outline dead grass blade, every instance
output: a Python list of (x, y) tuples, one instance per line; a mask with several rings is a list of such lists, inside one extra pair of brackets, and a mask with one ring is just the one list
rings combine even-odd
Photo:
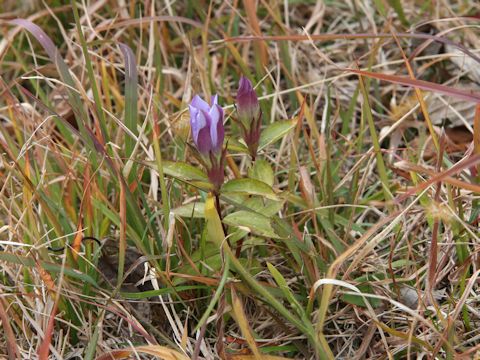
[(233, 287), (231, 289), (232, 299), (232, 303), (233, 311), (235, 315), (236, 321), (242, 333), (246, 340), (246, 341), (254, 355), (254, 360), (261, 360), (262, 356), (256, 344), (256, 342), (249, 325), (247, 318), (243, 309), (243, 305), (240, 299), (236, 293)]
[[(392, 221), (402, 214), (398, 211), (384, 218), (372, 227), (360, 238), (344, 252), (331, 264), (327, 273), (326, 278), (331, 279), (335, 279), (341, 265), (372, 237), (377, 232), (385, 225), (389, 223), (392, 224)], [(320, 306), (317, 321), (317, 333), (323, 337), (323, 327), (325, 323), (328, 307), (333, 289), (333, 284), (325, 284), (322, 294)], [(313, 285), (310, 295), (313, 297), (317, 288)]]
[(430, 351), (433, 351), (433, 347), (425, 341), (422, 340), (415, 336), (410, 335), (412, 334), (402, 332), (394, 329), (388, 326), (383, 323), (379, 322), (376, 321), (377, 326), (381, 327), (384, 331), (395, 337), (402, 339), (406, 342), (410, 341), (419, 345)]
[[(433, 143), (438, 153), (439, 150), (439, 143), (428, 111), (428, 107), (424, 99), (424, 97), (420, 89), (414, 86), (415, 93), (418, 101), (420, 105), (421, 110), (430, 133)], [(416, 80), (415, 76), (409, 61), (402, 48), (399, 40), (396, 34), (393, 33), (394, 38), (397, 45), (404, 60), (405, 65), (407, 69), (409, 76), (412, 80)]]
[[(228, 357), (229, 360), (256, 360), (255, 356), (253, 355), (233, 355)], [(262, 354), (261, 360), (290, 360), (290, 358), (284, 358), (286, 357), (268, 355)]]
[(119, 20), (121, 21), (113, 20), (106, 20), (100, 25), (94, 29), (99, 32), (120, 28), (124, 28), (130, 26), (137, 26), (148, 25), (152, 22), (176, 22), (188, 24), (193, 26), (197, 28), (203, 28), (203, 24), (201, 23), (185, 17), (175, 16), (152, 16), (148, 17), (142, 17), (141, 19), (137, 19)]
[[(225, 38), (220, 42), (242, 42), (259, 40), (268, 41), (324, 41), (343, 40), (366, 39), (371, 39), (382, 38), (389, 39), (393, 37), (393, 34), (385, 33), (372, 34), (368, 33), (358, 33), (356, 34), (320, 34), (298, 35), (283, 35), (261, 36), (247, 36), (229, 37)], [(431, 41), (436, 41), (445, 44), (451, 45), (456, 48), (457, 48), (480, 64), (480, 58), (463, 45), (454, 42), (444, 37), (426, 34), (416, 33), (398, 33), (395, 35), (401, 38), (421, 39)]]

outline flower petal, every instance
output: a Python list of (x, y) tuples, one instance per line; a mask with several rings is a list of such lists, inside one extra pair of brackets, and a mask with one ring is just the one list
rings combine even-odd
[(194, 140), (195, 144), (197, 144), (198, 140), (198, 136), (201, 129), (202, 129), (207, 126), (206, 120), (203, 114), (196, 108), (191, 105), (189, 105), (190, 117), (190, 122), (193, 140)]
[(211, 128), (212, 120), (210, 114), (200, 109), (199, 113), (199, 117), (204, 121), (205, 125), (200, 131), (197, 141), (197, 147), (199, 151), (203, 153), (207, 153), (211, 151), (214, 145), (211, 135)]
[(213, 151), (217, 151), (221, 149), (224, 141), (223, 108), (216, 104), (212, 106), (210, 114), (211, 121), (210, 128), (210, 134), (212, 141)]
[(244, 76), (241, 76), (239, 83), (239, 86), (238, 93), (241, 94), (247, 93), (252, 91), (253, 89), (252, 83)]
[(218, 95), (216, 94), (212, 96), (211, 99), (211, 105), (213, 108), (213, 105), (217, 105), (218, 103)]
[(222, 150), (223, 146), (225, 133), (223, 121), (219, 121), (217, 125), (217, 137), (218, 135), (217, 142), (217, 146), (213, 149), (216, 151)]
[(205, 154), (209, 153), (212, 149), (213, 148), (209, 129), (208, 127), (203, 127), (199, 132), (196, 144), (199, 151), (200, 152)]
[(192, 106), (198, 109), (198, 110), (202, 110), (206, 112), (208, 112), (210, 108), (210, 107), (207, 102), (204, 101), (200, 96), (196, 95), (192, 100), (190, 104)]

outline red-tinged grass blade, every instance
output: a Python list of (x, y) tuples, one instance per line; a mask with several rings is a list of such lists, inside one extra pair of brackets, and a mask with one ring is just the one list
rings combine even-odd
[[(133, 134), (137, 135), (137, 102), (138, 98), (137, 93), (138, 89), (138, 76), (135, 57), (131, 48), (121, 42), (119, 45), (125, 60), (125, 115), (124, 122), (126, 126)], [(132, 155), (136, 141), (127, 134), (125, 140), (125, 154), (128, 159)]]
[(343, 70), (350, 72), (372, 78), (402, 85), (419, 88), (425, 90), (441, 93), (453, 97), (477, 103), (480, 103), (480, 93), (453, 88), (448, 86), (434, 83), (422, 80), (413, 79), (405, 77), (393, 75), (383, 74), (360, 70), (346, 68)]
[[(227, 37), (222, 40), (222, 42), (244, 42), (260, 40), (269, 41), (322, 41), (343, 40), (366, 39), (384, 38), (388, 39), (393, 37), (393, 34), (383, 33), (376, 34), (368, 33), (361, 33), (357, 34), (327, 34), (295, 35), (284, 35), (262, 36), (249, 36)], [(480, 57), (475, 54), (462, 45), (452, 41), (444, 37), (426, 34), (406, 33), (398, 33), (395, 35), (401, 38), (405, 38), (422, 39), (430, 41), (434, 41), (453, 46), (472, 58), (477, 62), (480, 63)]]
[[(252, 0), (244, 0), (244, 5), (249, 23), (255, 35), (259, 36), (261, 35), (261, 31), (257, 16), (256, 1)], [(264, 42), (256, 42), (255, 45), (257, 51), (256, 52), (260, 54), (261, 65), (264, 67), (268, 65), (268, 54), (266, 46)]]
[(61, 58), (57, 48), (49, 36), (37, 25), (28, 20), (24, 19), (15, 19), (10, 21), (11, 24), (20, 26), (26, 29), (34, 36), (44, 49), (49, 57), (53, 63), (57, 64), (63, 60)]
[(117, 283), (119, 287), (122, 284), (123, 280), (125, 260), (126, 246), (126, 231), (127, 223), (126, 200), (126, 186), (121, 184), (120, 195), (120, 232), (119, 247), (118, 262)]
[[(434, 176), (429, 180), (424, 182), (408, 191), (403, 195), (399, 197), (395, 200), (396, 203), (400, 203), (410, 196), (411, 196), (427, 188), (433, 184), (440, 181), (445, 181), (445, 179), (451, 176), (460, 172), (465, 169), (475, 166), (480, 163), (480, 154), (475, 154), (464, 160), (459, 162), (450, 168)], [(475, 187), (475, 189), (480, 190), (480, 187)]]
[[(426, 174), (432, 176), (438, 175), (435, 171), (416, 164), (410, 163), (405, 161), (401, 161), (393, 165), (397, 168), (404, 171), (420, 173), (421, 174)], [(442, 182), (444, 182), (451, 185), (462, 189), (467, 190), (474, 192), (480, 193), (480, 185), (465, 182), (456, 178), (450, 176), (446, 176), (442, 178)]]
[(188, 360), (189, 358), (183, 354), (179, 352), (160, 345), (151, 345), (147, 346), (140, 346), (133, 348), (118, 350), (116, 350), (103, 354), (96, 358), (96, 360), (108, 360), (115, 359), (113, 360), (124, 359), (129, 358), (136, 353), (147, 354), (151, 355), (163, 360)]
[(19, 351), (15, 339), (16, 341), (15, 335), (12, 328), (10, 324), (10, 320), (11, 320), (6, 311), (2, 301), (4, 299), (0, 299), (0, 319), (4, 332), (6, 340), (6, 347), (8, 356), (8, 360), (15, 360), (20, 358)]
[(57, 312), (58, 306), (58, 297), (51, 312), (47, 326), (44, 333), (44, 337), (40, 346), (38, 350), (38, 360), (49, 360), (49, 354), (50, 350), (49, 349), (52, 339), (53, 331), (54, 331), (55, 317)]
[(480, 104), (477, 104), (476, 106), (474, 120), (474, 130), (473, 135), (474, 149), (474, 153), (479, 154), (480, 154)]

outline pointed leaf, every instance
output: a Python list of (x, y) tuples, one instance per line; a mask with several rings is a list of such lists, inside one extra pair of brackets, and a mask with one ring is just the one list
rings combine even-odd
[(208, 182), (208, 176), (201, 170), (197, 167), (195, 167), (186, 163), (181, 162), (177, 162), (165, 161), (163, 164), (163, 169), (165, 174), (185, 181), (193, 181), (195, 180)]
[(240, 228), (262, 236), (273, 238), (280, 238), (275, 232), (271, 225), (270, 219), (260, 214), (242, 210), (237, 212), (230, 214), (223, 219), (224, 223), (231, 226), (235, 226)]
[(222, 186), (221, 193), (236, 193), (252, 195), (257, 195), (265, 197), (269, 199), (276, 200), (278, 199), (272, 188), (264, 182), (259, 180), (247, 178), (237, 179), (231, 180), (226, 183)]
[(276, 268), (275, 266), (268, 262), (267, 261), (267, 266), (270, 272), (274, 278), (277, 284), (282, 291), (286, 298), (290, 303), (292, 307), (302, 319), (307, 315), (304, 310), (300, 304), (295, 298), (293, 294), (289, 288), (287, 283), (285, 279), (280, 272)]
[(253, 166), (248, 170), (248, 174), (250, 178), (259, 180), (269, 185), (269, 186), (273, 186), (274, 182), (274, 175), (273, 170), (269, 162), (263, 159), (259, 159), (255, 161)]
[[(138, 76), (135, 57), (131, 48), (120, 42), (119, 46), (124, 56), (125, 62), (125, 115), (124, 122), (126, 126), (134, 135), (138, 135), (137, 126), (137, 100)], [(130, 157), (133, 151), (135, 144), (135, 140), (130, 135), (126, 134), (125, 141), (126, 156)]]
[(223, 231), (223, 227), (216, 208), (215, 205), (215, 200), (213, 196), (209, 194), (205, 203), (205, 218), (207, 222), (207, 227), (208, 239), (220, 247), (225, 239), (225, 235)]
[(204, 203), (196, 202), (187, 204), (178, 207), (173, 210), (173, 213), (178, 216), (188, 218), (202, 218), (204, 217), (205, 205)]
[(247, 317), (244, 311), (244, 306), (235, 291), (233, 287), (231, 288), (232, 300), (232, 304), (233, 312), (235, 316), (236, 323), (237, 323), (250, 349), (254, 355), (254, 360), (259, 360), (263, 359), (263, 358), (258, 348), (250, 326), (249, 326)]
[(296, 126), (298, 120), (294, 119), (293, 120), (277, 121), (267, 127), (266, 129), (262, 130), (259, 143), (259, 150), (263, 149), (268, 145), (282, 138), (291, 130)]

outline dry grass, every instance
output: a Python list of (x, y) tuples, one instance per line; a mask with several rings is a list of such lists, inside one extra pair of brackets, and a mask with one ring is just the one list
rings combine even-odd
[[(200, 359), (331, 359), (451, 359), (480, 357), (479, 275), (480, 109), (479, 7), (474, 1), (207, 1), (78, 1), (75, 7), (56, 1), (3, 1), (0, 5), (0, 122), (0, 323), (0, 358), (117, 359), (125, 358)], [(252, 177), (264, 181), (256, 187), (231, 190), (235, 181), (220, 194), (222, 227), (200, 165), (192, 152), (187, 105), (196, 93), (206, 98), (218, 93), (226, 114), (227, 180)], [(262, 106), (265, 141), (254, 163), (244, 150), (235, 121), (235, 96), (241, 74), (253, 81)], [(39, 25), (38, 30), (25, 22), (9, 23), (19, 17)]]

